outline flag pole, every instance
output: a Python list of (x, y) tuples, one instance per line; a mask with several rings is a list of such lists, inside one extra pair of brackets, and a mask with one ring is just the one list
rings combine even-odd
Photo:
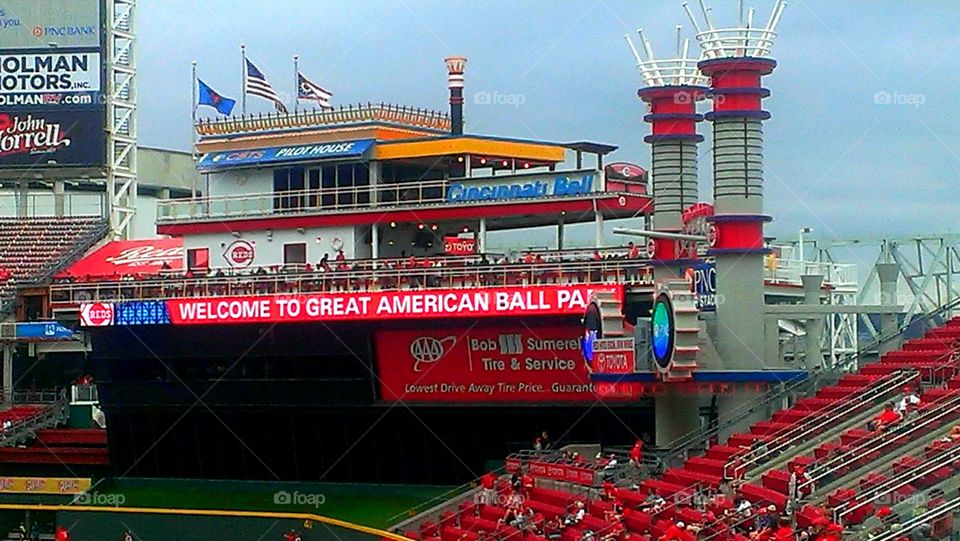
[[(198, 159), (197, 150), (197, 130), (196, 126), (197, 122), (198, 102), (198, 92), (197, 61), (192, 61), (192, 93), (193, 101), (191, 105), (192, 117), (192, 125), (191, 127), (193, 143), (193, 148), (190, 150), (196, 165)], [(196, 198), (198, 195), (195, 176), (191, 174), (191, 199)]]
[(294, 83), (295, 83), (293, 96), (294, 98), (294, 109), (295, 115), (298, 111), (299, 97), (299, 69), (298, 67), (299, 55), (293, 55), (294, 67)]
[(195, 130), (197, 120), (198, 98), (197, 66), (197, 61), (192, 61), (192, 93), (191, 116), (193, 124), (193, 129)]
[(246, 62), (245, 43), (240, 45), (242, 60), (242, 115), (246, 117), (246, 96), (247, 92), (246, 83)]

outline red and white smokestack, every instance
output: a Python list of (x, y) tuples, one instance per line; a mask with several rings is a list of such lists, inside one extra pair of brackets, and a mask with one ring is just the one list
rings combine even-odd
[(463, 132), (463, 98), (464, 72), (467, 58), (459, 56), (446, 57), (445, 60), (448, 72), (448, 82), (451, 125), (451, 134), (460, 136)]
[(764, 277), (763, 257), (768, 251), (764, 245), (764, 224), (773, 218), (763, 214), (763, 122), (771, 115), (762, 109), (762, 99), (770, 94), (761, 84), (761, 78), (773, 71), (777, 63), (769, 56), (775, 35), (775, 29), (785, 7), (784, 0), (777, 0), (765, 27), (754, 27), (752, 8), (737, 28), (715, 29), (710, 10), (699, 0), (707, 28), (702, 31), (685, 3), (684, 8), (697, 30), (703, 54), (698, 66), (701, 72), (710, 78), (713, 110), (705, 116), (713, 126), (714, 195), (715, 214), (710, 219), (715, 229), (714, 243), (708, 253), (716, 258), (717, 294), (725, 300), (716, 307), (718, 340), (721, 355), (730, 368), (754, 368), (765, 365), (764, 311), (757, 309), (765, 304), (763, 289)]
[[(653, 229), (662, 232), (679, 232), (682, 227), (682, 215), (685, 209), (698, 202), (698, 157), (697, 144), (705, 139), (697, 131), (697, 123), (703, 120), (703, 115), (697, 113), (697, 103), (707, 93), (706, 78), (702, 77), (696, 66), (696, 60), (688, 58), (689, 40), (680, 40), (678, 26), (677, 57), (663, 60), (655, 59), (649, 42), (644, 36), (642, 30), (638, 30), (642, 55), (627, 35), (626, 40), (635, 57), (646, 87), (638, 90), (638, 97), (649, 105), (649, 113), (643, 119), (651, 125), (651, 133), (643, 139), (651, 145), (651, 175), (654, 199)], [(651, 238), (648, 244), (651, 259), (662, 262), (675, 261), (689, 257), (681, 253), (678, 239)]]

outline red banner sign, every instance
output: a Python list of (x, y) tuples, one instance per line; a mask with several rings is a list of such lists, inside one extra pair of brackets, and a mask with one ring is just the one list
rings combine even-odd
[(633, 337), (621, 337), (619, 338), (611, 338), (597, 339), (594, 343), (594, 362), (593, 369), (596, 374), (628, 374), (636, 371), (635, 346)]
[(531, 461), (528, 465), (528, 472), (535, 477), (554, 479), (560, 481), (592, 486), (595, 482), (596, 472), (588, 466), (579, 466), (571, 464), (562, 464), (543, 461)]
[(543, 285), (539, 286), (472, 289), (449, 289), (355, 293), (340, 293), (210, 298), (186, 298), (166, 301), (172, 324), (270, 323), (275, 322), (374, 320), (507, 316), (582, 315), (593, 291), (612, 291), (618, 298), (622, 298), (623, 286)]
[(103, 278), (135, 274), (158, 274), (165, 264), (172, 271), (181, 270), (183, 265), (183, 252), (182, 239), (172, 238), (159, 238), (155, 239), (109, 242), (75, 263), (58, 276)]
[(444, 248), (445, 254), (449, 255), (458, 256), (471, 255), (476, 252), (476, 239), (471, 237), (446, 236), (444, 240)]
[[(524, 324), (492, 328), (485, 327), (378, 331), (376, 335), (377, 356), (382, 398), (386, 400), (402, 400), (406, 402), (564, 402), (577, 401), (594, 402), (598, 397), (597, 384), (591, 382), (582, 357), (580, 339), (583, 331), (576, 326), (550, 327), (529, 327)], [(628, 396), (611, 396), (617, 400), (632, 398)]]

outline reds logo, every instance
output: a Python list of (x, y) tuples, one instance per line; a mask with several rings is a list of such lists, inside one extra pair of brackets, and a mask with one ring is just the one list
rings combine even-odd
[(227, 247), (223, 255), (224, 259), (233, 267), (241, 268), (250, 266), (253, 262), (255, 258), (255, 249), (253, 243), (243, 240), (236, 240)]
[(112, 304), (106, 303), (94, 303), (82, 305), (80, 313), (80, 319), (83, 326), (95, 327), (112, 325), (114, 317), (114, 309)]

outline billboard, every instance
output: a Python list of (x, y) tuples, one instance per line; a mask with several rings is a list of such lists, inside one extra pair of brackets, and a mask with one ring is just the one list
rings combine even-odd
[(106, 162), (105, 35), (103, 0), (0, 0), (0, 168), (24, 169), (78, 167), (101, 168)]
[(158, 238), (152, 239), (125, 241), (112, 241), (104, 245), (59, 273), (57, 277), (97, 277), (104, 278), (127, 275), (158, 275), (165, 265), (170, 272), (182, 272), (184, 251), (181, 238)]
[(59, 109), (28, 110), (12, 112), (0, 112), (0, 167), (75, 166), (98, 166), (104, 162), (106, 153), (106, 137), (104, 129), (104, 110), (67, 110)]
[(103, 26), (101, 12), (101, 0), (0, 0), (0, 46), (5, 49), (15, 49), (48, 48), (52, 44), (59, 48), (99, 48), (102, 42)]
[[(411, 319), (546, 316), (581, 315), (585, 309), (592, 293), (596, 291), (611, 292), (617, 299), (623, 296), (623, 286), (592, 286), (571, 284), (565, 285), (516, 286), (478, 289), (452, 289), (325, 293), (273, 296), (269, 295), (210, 298), (180, 298), (163, 301), (171, 324), (178, 325), (205, 325), (329, 321), (401, 320)], [(85, 326), (114, 325), (114, 304), (106, 308), (103, 303), (81, 304), (81, 323)], [(92, 310), (92, 318), (83, 317), (85, 310)], [(117, 303), (117, 310), (130, 303)]]
[[(580, 347), (581, 327), (572, 326), (530, 327), (524, 325), (513, 325), (506, 327), (427, 328), (415, 330), (383, 330), (376, 333), (376, 346), (382, 399), (408, 402), (594, 402), (605, 393), (590, 380)], [(632, 399), (636, 396), (619, 395), (608, 399)]]
[(85, 51), (69, 52), (56, 51), (37, 53), (0, 53), (0, 105), (6, 109), (33, 108), (96, 108), (103, 105), (102, 82), (102, 54), (98, 51)]

